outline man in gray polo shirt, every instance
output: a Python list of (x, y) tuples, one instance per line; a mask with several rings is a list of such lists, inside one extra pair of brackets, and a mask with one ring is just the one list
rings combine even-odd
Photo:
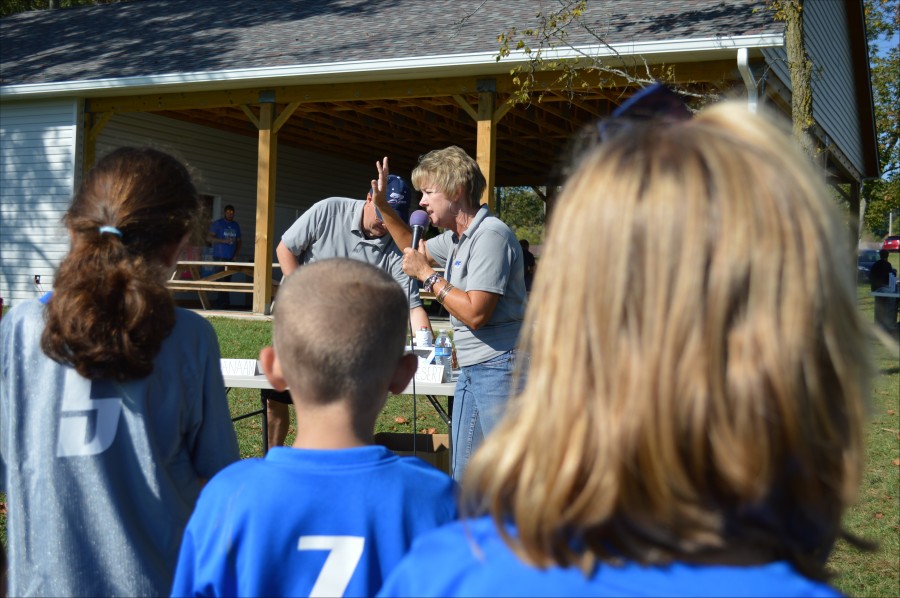
[[(410, 319), (414, 331), (423, 327), (432, 328), (419, 296), (419, 282), (409, 278), (402, 270), (402, 254), (388, 234), (380, 213), (374, 204), (370, 191), (364, 201), (338, 197), (321, 200), (308, 209), (284, 234), (275, 251), (284, 276), (288, 276), (301, 265), (324, 259), (340, 257), (359, 260), (381, 268), (393, 277), (409, 295)], [(282, 446), (289, 426), (289, 394), (272, 393), (267, 402), (268, 432), (269, 446)], [(400, 176), (390, 175), (387, 182), (387, 201), (406, 223), (411, 193), (409, 187)]]

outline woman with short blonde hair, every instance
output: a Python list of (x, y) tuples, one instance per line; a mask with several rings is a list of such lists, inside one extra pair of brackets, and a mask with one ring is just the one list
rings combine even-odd
[[(421, 243), (420, 247), (404, 250), (403, 271), (421, 283), (449, 313), (460, 371), (455, 388), (451, 421), (452, 471), (454, 479), (460, 480), (470, 458), (502, 417), (511, 390), (516, 359), (515, 348), (524, 318), (526, 297), (523, 251), (514, 233), (481, 202), (487, 183), (476, 161), (458, 146), (450, 146), (421, 155), (411, 177), (414, 187), (422, 192), (421, 206), (432, 224), (444, 230), (442, 234)], [(394, 214), (387, 214), (384, 223), (398, 246), (409, 248), (412, 240), (411, 230)], [(378, 166), (380, 180), (372, 182), (376, 202), (386, 214), (385, 184), (388, 164), (386, 158)]]
[(781, 127), (734, 104), (709, 107), (691, 120), (629, 125), (582, 157), (559, 198), (526, 317), (523, 347), (532, 363), (524, 390), (509, 402), (507, 415), (471, 462), (463, 484), (463, 508), (470, 518), (423, 539), (384, 587), (385, 595), (575, 595), (731, 595), (833, 595), (824, 583), (827, 552), (840, 534), (841, 513), (855, 500), (862, 467), (864, 404), (870, 367), (864, 329), (856, 309), (852, 256), (841, 221), (820, 178)]

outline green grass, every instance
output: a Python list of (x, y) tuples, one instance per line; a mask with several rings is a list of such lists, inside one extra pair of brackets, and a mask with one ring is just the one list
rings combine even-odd
[[(861, 551), (840, 540), (829, 560), (829, 568), (839, 576), (833, 582), (839, 590), (850, 596), (900, 596), (900, 350), (896, 344), (888, 346), (874, 339), (872, 345), (876, 368), (870, 399), (870, 418), (866, 430), (866, 466), (857, 504), (848, 511), (844, 520), (844, 527), (851, 533), (878, 544), (875, 552)], [(859, 308), (868, 322), (874, 320), (874, 301), (869, 295), (868, 285), (859, 285)], [(897, 267), (900, 256), (891, 254), (892, 262)], [(897, 343), (900, 339), (895, 335), (892, 342)]]

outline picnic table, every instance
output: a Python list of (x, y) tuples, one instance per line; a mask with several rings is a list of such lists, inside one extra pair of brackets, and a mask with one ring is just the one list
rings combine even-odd
[[(211, 303), (206, 292), (253, 292), (254, 262), (236, 262), (193, 260), (177, 261), (174, 272), (167, 282), (167, 287), (172, 291), (186, 291), (197, 292), (203, 309), (210, 309)], [(236, 274), (244, 274), (250, 280), (240, 282), (229, 280)], [(272, 286), (272, 296), (274, 297), (280, 282), (273, 279)], [(280, 268), (280, 264), (272, 263), (273, 269)]]
[[(438, 415), (450, 429), (451, 422), (452, 403), (458, 371), (454, 371), (450, 379), (446, 382), (432, 382), (413, 379), (400, 394), (415, 394), (426, 397)], [(265, 390), (273, 388), (265, 375), (259, 372), (259, 367), (255, 360), (241, 359), (222, 359), (221, 364), (226, 394), (233, 388), (247, 388)], [(265, 395), (260, 393), (260, 408), (234, 417), (232, 421), (236, 422), (253, 416), (260, 415), (262, 419), (261, 424), (263, 455), (268, 451), (268, 438), (267, 431), (268, 427)], [(445, 397), (447, 402), (447, 408), (439, 401), (440, 397)]]

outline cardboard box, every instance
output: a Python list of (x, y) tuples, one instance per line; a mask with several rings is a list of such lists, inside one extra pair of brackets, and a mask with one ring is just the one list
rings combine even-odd
[[(449, 434), (415, 434), (416, 448), (415, 456), (450, 475), (450, 457)], [(384, 446), (396, 454), (402, 456), (413, 456), (413, 441), (414, 435), (410, 433), (381, 432), (376, 434), (374, 438), (375, 444)]]

